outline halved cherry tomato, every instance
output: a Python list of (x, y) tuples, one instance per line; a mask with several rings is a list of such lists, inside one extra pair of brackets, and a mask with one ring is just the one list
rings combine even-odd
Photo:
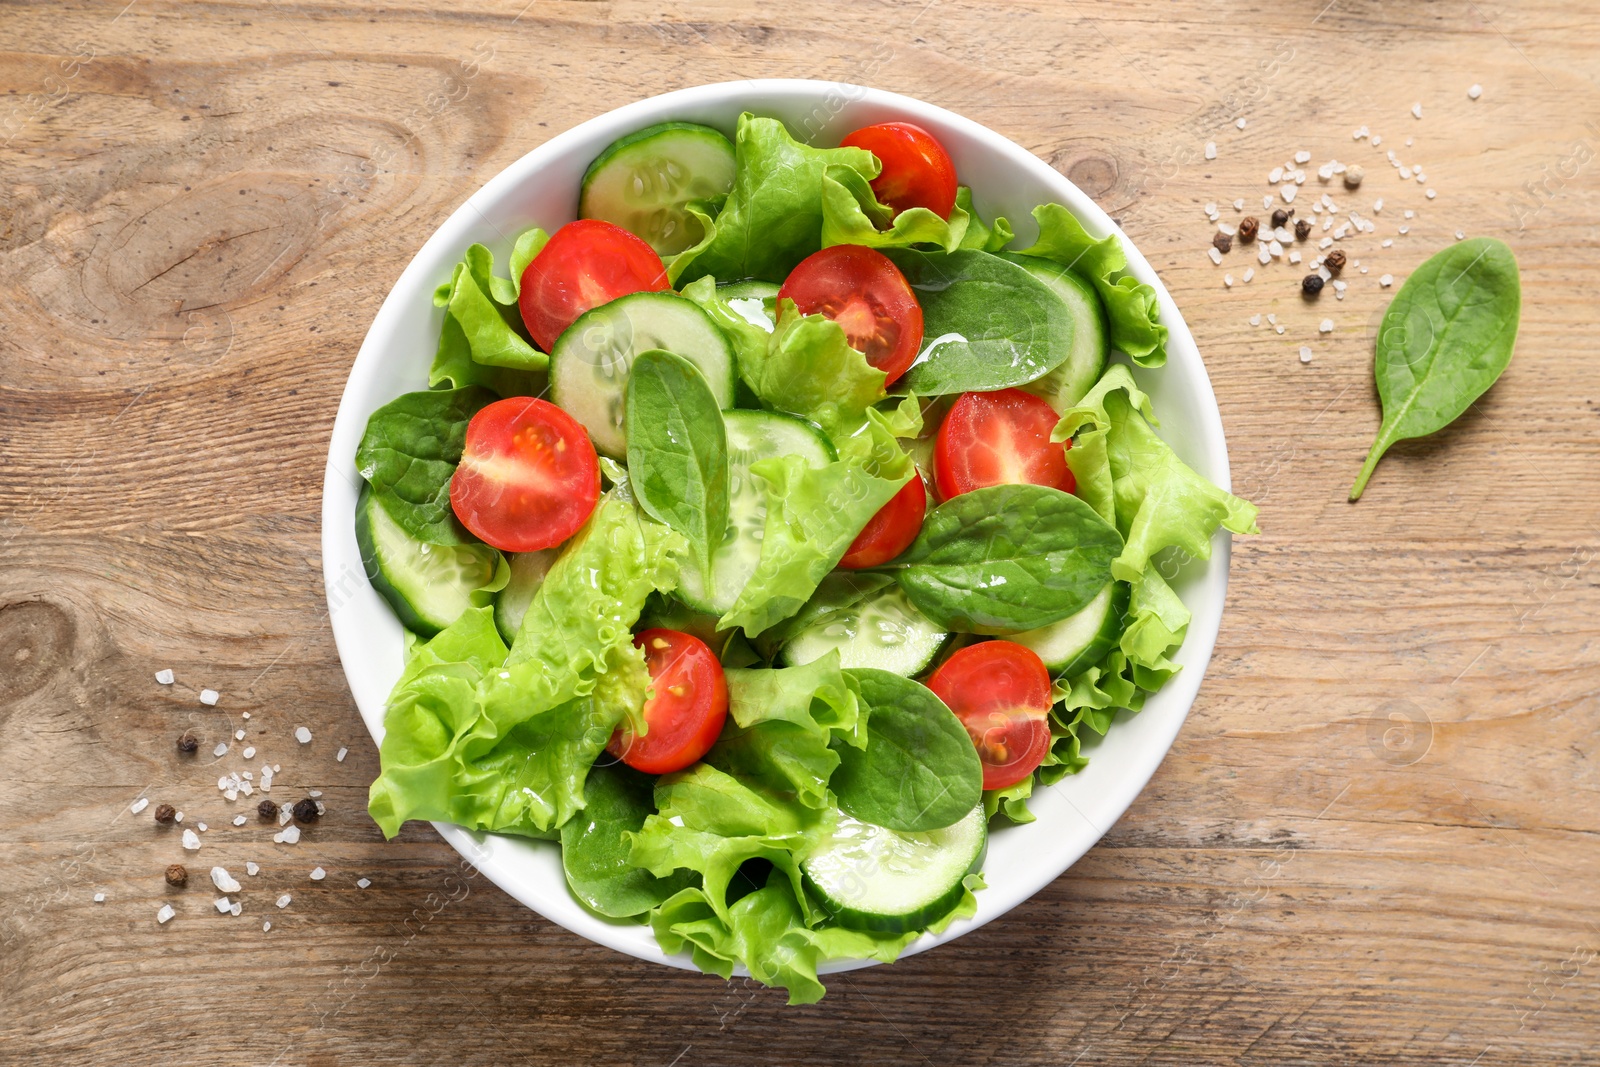
[(848, 569), (861, 569), (879, 566), (901, 555), (919, 535), (926, 512), (927, 494), (920, 475), (915, 473), (911, 480), (886, 503), (867, 523), (839, 562), (839, 566)]
[(1035, 484), (1072, 492), (1076, 482), (1064, 458), (1068, 444), (1050, 442), (1050, 435), (1060, 418), (1043, 398), (1010, 387), (996, 392), (963, 394), (951, 408), (938, 432), (934, 458), (935, 486), (944, 500), (973, 490), (1003, 484)]
[(1047, 718), (1051, 705), (1049, 673), (1040, 657), (1030, 649), (1010, 641), (989, 640), (960, 649), (935, 671), (926, 684), (958, 717), (971, 735), (983, 766), (983, 790), (1005, 788), (1026, 778), (1042, 761), (1049, 747), (1050, 733)]
[(527, 552), (552, 547), (566, 540), (586, 522), (598, 500), (600, 484), (597, 456), (584, 427), (556, 405), (535, 398), (518, 397), (501, 400), (482, 408), (468, 424), (462, 458), (451, 480), (450, 497), (454, 513), (470, 531), (495, 548), (511, 552)]
[(913, 364), (920, 348), (923, 334), (923, 312), (903, 274), (888, 257), (873, 249), (852, 245), (836, 245), (812, 254), (795, 267), (778, 292), (779, 299), (792, 299), (802, 314), (821, 314), (841, 325), (851, 346), (865, 355), (869, 364), (887, 374), (887, 382), (893, 382)]
[(911, 207), (925, 207), (948, 220), (955, 203), (957, 179), (955, 166), (941, 143), (923, 128), (907, 122), (887, 122), (858, 129), (843, 139), (840, 145), (865, 149), (875, 154), (882, 164), (881, 173), (870, 184), (878, 200), (898, 213)]
[(696, 637), (673, 630), (654, 628), (637, 634), (634, 644), (644, 649), (654, 692), (644, 705), (643, 714), (647, 729), (643, 736), (636, 736), (624, 726), (618, 729), (607, 746), (608, 751), (635, 769), (649, 774), (663, 774), (685, 768), (699, 760), (714, 744), (723, 728), (728, 706), (728, 692), (722, 667), (708, 646)]
[(661, 258), (644, 240), (614, 224), (595, 219), (583, 219), (566, 224), (556, 231), (523, 272), (520, 284), (519, 306), (524, 322), (537, 345), (548, 353), (560, 334), (585, 311), (623, 296), (642, 291), (663, 291), (670, 287)]

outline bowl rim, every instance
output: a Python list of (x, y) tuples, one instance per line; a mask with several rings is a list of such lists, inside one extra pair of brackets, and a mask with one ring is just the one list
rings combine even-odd
[[(360, 663), (372, 654), (372, 629), (342, 609), (356, 599), (369, 606), (376, 593), (352, 586), (354, 448), (373, 405), (363, 403), (359, 386), (379, 376), (403, 311), (438, 285), (431, 263), (456, 261), (467, 246), (461, 235), (477, 222), (493, 222), (481, 209), (537, 178), (542, 170), (596, 137), (610, 138), (690, 112), (724, 107), (752, 97), (820, 106), (836, 99), (963, 135), (1048, 188), (1093, 235), (1117, 234), (1127, 257), (1129, 273), (1156, 290), (1162, 323), (1168, 327), (1168, 366), (1183, 365), (1195, 406), (1186, 449), (1204, 456), (1202, 472), (1223, 489), (1231, 489), (1226, 442), (1218, 406), (1195, 341), (1169, 292), (1139, 249), (1089, 196), (1034, 154), (987, 127), (947, 109), (905, 95), (847, 83), (805, 79), (748, 79), (704, 84), (641, 99), (586, 120), (534, 148), (477, 188), (425, 241), (388, 292), (352, 364), (335, 418), (324, 482), (321, 541), (328, 617), (344, 672), (369, 734), (380, 744), (385, 691), (377, 692)], [(1060, 787), (1086, 777), (1087, 771), (1034, 793), (1059, 795), (1084, 825), (1065, 847), (1039, 851), (1040, 860), (1021, 877), (980, 891), (978, 914), (951, 924), (941, 935), (925, 934), (905, 948), (902, 959), (964, 935), (1018, 906), (1060, 876), (1096, 844), (1139, 795), (1168, 752), (1198, 692), (1214, 648), (1226, 594), (1231, 538), (1218, 530), (1209, 560), (1190, 584), (1201, 592), (1185, 641), (1174, 658), (1184, 666), (1135, 718), (1119, 712), (1119, 729), (1140, 721), (1144, 744), (1116, 767), (1113, 778), (1074, 798)], [(472, 831), (450, 823), (432, 825), (462, 856), (471, 877), (480, 872), (529, 909), (584, 938), (645, 960), (695, 970), (687, 953), (665, 954), (645, 926), (604, 919), (582, 908), (561, 883), (559, 897), (536, 893), (523, 881), (509, 850), (530, 845), (529, 840)], [(822, 974), (874, 965), (872, 960), (835, 960), (818, 969)], [(1018, 219), (1017, 230), (1032, 231), (1032, 219)]]

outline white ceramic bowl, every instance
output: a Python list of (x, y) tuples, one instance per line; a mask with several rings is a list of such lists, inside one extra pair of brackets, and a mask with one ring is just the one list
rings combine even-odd
[[(365, 579), (352, 526), (359, 485), (353, 457), (370, 413), (402, 393), (425, 388), (443, 314), (430, 299), (470, 243), (485, 243), (503, 266), (515, 234), (534, 224), (552, 231), (574, 217), (580, 178), (589, 162), (614, 139), (655, 122), (686, 119), (732, 132), (741, 110), (781, 118), (798, 137), (828, 147), (859, 126), (896, 119), (913, 121), (931, 131), (947, 148), (985, 219), (1001, 213), (1014, 223), (1021, 248), (1035, 238), (1030, 209), (1045, 201), (1062, 202), (1094, 235), (1112, 232), (1114, 223), (1090, 198), (1041, 160), (1004, 137), (966, 118), (912, 98), (867, 88), (808, 80), (753, 80), (700, 86), (642, 100), (583, 123), (531, 151), (476, 191), (424, 244), (385, 299), (354, 363), (335, 421), (324, 488), (322, 548), (332, 630), (355, 700), (374, 739), (382, 739), (385, 700), (402, 668), (402, 629), (395, 615)], [(1174, 583), (1194, 615), (1186, 640), (1176, 658), (1185, 668), (1135, 716), (1124, 715), (1094, 751), (1086, 770), (1036, 794), (1030, 805), (1038, 821), (995, 832), (989, 846), (977, 914), (908, 947), (907, 956), (959, 937), (1014, 908), (1066, 871), (1126, 810), (1163, 759), (1188, 713), (1210, 659), (1224, 604), (1229, 558), (1228, 535), (1219, 531), (1210, 562), (1189, 562)], [(646, 926), (605, 921), (581, 908), (566, 886), (555, 843), (474, 833), (456, 825), (435, 824), (440, 834), (500, 887), (539, 914), (586, 938), (646, 960), (691, 969), (689, 958), (664, 954)], [(1219, 410), (1198, 350), (1177, 308), (1146, 259), (1123, 237), (1132, 272), (1159, 293), (1162, 320), (1170, 330), (1166, 368), (1136, 374), (1162, 420), (1161, 433), (1187, 463), (1219, 485), (1229, 487), (1229, 468)], [(860, 961), (836, 961), (825, 972), (863, 966)]]

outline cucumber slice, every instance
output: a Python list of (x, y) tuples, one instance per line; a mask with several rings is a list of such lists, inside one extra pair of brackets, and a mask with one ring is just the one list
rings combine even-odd
[(714, 128), (683, 122), (668, 122), (648, 127), (617, 140), (590, 164), (582, 179), (579, 216), (613, 223), (641, 237), (662, 257), (677, 254), (702, 239), (702, 225), (685, 208), (689, 202), (725, 195), (732, 189), (735, 173), (735, 151), (728, 139)]
[(757, 566), (767, 513), (765, 483), (748, 469), (757, 461), (778, 456), (798, 456), (815, 469), (836, 459), (832, 445), (818, 429), (796, 418), (763, 411), (739, 410), (724, 412), (730, 475), (730, 523), (723, 539), (713, 554), (710, 581), (693, 566), (682, 570), (677, 596), (697, 611), (721, 617), (730, 609)]
[(860, 930), (896, 933), (921, 929), (949, 912), (962, 898), (964, 877), (980, 867), (986, 843), (986, 820), (980, 804), (953, 825), (928, 832), (903, 833), (864, 823), (840, 812), (835, 833), (801, 863), (804, 880), (824, 908), (840, 925)]
[(771, 334), (775, 328), (775, 303), (780, 287), (773, 283), (752, 279), (718, 286), (716, 295), (737, 314), (748, 322)]
[(778, 655), (781, 663), (791, 667), (813, 662), (836, 648), (842, 668), (876, 668), (909, 678), (928, 668), (951, 636), (921, 614), (897, 586), (892, 585), (852, 605), (825, 614), (791, 636)]
[(497, 595), (495, 601), (494, 620), (497, 628), (508, 646), (514, 641), (528, 607), (550, 568), (559, 555), (559, 548), (550, 548), (532, 552), (516, 553), (509, 557), (510, 578), (508, 583)]
[(365, 486), (357, 502), (355, 531), (366, 574), (376, 590), (389, 602), (404, 625), (418, 634), (430, 637), (457, 620), (474, 603), (470, 595), (480, 590), (491, 591), (504, 584), (506, 574), (499, 551), (485, 544), (446, 546), (424, 543), (410, 536), (383, 507)]
[(552, 400), (586, 427), (598, 450), (617, 459), (625, 459), (624, 398), (629, 369), (637, 353), (661, 348), (686, 358), (701, 371), (721, 408), (733, 407), (736, 375), (734, 353), (724, 334), (705, 311), (689, 299), (672, 292), (643, 292), (621, 297), (593, 309), (581, 316), (558, 338), (551, 352), (549, 374)]
[(1044, 627), (1014, 635), (1008, 639), (1036, 651), (1053, 675), (1072, 676), (1096, 663), (1115, 647), (1122, 633), (1130, 596), (1130, 587), (1124, 582), (1111, 582), (1088, 605), (1073, 615)]
[(1068, 268), (1045, 259), (1006, 252), (1003, 257), (1022, 266), (1056, 293), (1068, 307), (1075, 322), (1071, 350), (1064, 362), (1040, 378), (1020, 387), (1047, 400), (1060, 413), (1077, 404), (1104, 373), (1110, 354), (1109, 331), (1106, 313), (1098, 295), (1089, 284)]

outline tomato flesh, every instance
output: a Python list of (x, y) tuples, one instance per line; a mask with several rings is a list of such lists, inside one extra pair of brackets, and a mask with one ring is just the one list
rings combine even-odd
[(1050, 746), (1048, 715), (1051, 705), (1049, 673), (1042, 660), (1030, 649), (1010, 641), (991, 639), (959, 650), (933, 673), (926, 685), (955, 713), (970, 734), (983, 766), (983, 790), (1006, 788), (1027, 778), (1042, 762)]
[(651, 774), (664, 774), (685, 768), (700, 760), (718, 739), (727, 715), (728, 695), (724, 672), (715, 655), (702, 640), (685, 633), (656, 627), (637, 634), (634, 644), (644, 650), (653, 690), (643, 709), (646, 733), (637, 737), (625, 726), (618, 728), (606, 749), (634, 769)]
[(839, 562), (839, 566), (848, 569), (860, 569), (881, 566), (905, 552), (919, 535), (926, 512), (927, 494), (920, 475), (914, 473), (913, 478), (870, 519)]
[(1035, 484), (1072, 492), (1076, 483), (1065, 457), (1070, 443), (1053, 443), (1049, 436), (1060, 419), (1049, 403), (1039, 397), (1015, 388), (986, 393), (964, 393), (950, 409), (937, 435), (934, 457), (935, 485), (943, 500), (977, 489), (1002, 484)]
[(792, 300), (801, 314), (821, 314), (841, 325), (850, 346), (863, 354), (870, 365), (886, 373), (886, 383), (894, 381), (914, 363), (923, 338), (923, 312), (903, 274), (888, 257), (873, 249), (852, 245), (835, 245), (813, 254), (796, 266), (780, 288), (778, 298)]
[(661, 257), (643, 239), (620, 227), (600, 220), (582, 219), (560, 227), (525, 269), (520, 282), (519, 303), (522, 318), (536, 344), (548, 353), (561, 333), (585, 311), (623, 296), (642, 291), (663, 291), (670, 287)]
[(561, 408), (537, 398), (519, 397), (498, 401), (481, 409), (468, 424), (462, 458), (451, 480), (450, 498), (453, 511), (465, 527), (488, 544), (503, 551), (524, 552), (553, 547), (573, 535), (588, 518), (598, 501), (600, 482), (597, 456), (584, 428)]
[(954, 206), (957, 190), (956, 169), (947, 151), (932, 134), (915, 124), (904, 122), (887, 122), (858, 129), (843, 139), (840, 145), (867, 149), (883, 164), (879, 176), (870, 183), (877, 200), (898, 213), (912, 207), (925, 207), (947, 220)]

